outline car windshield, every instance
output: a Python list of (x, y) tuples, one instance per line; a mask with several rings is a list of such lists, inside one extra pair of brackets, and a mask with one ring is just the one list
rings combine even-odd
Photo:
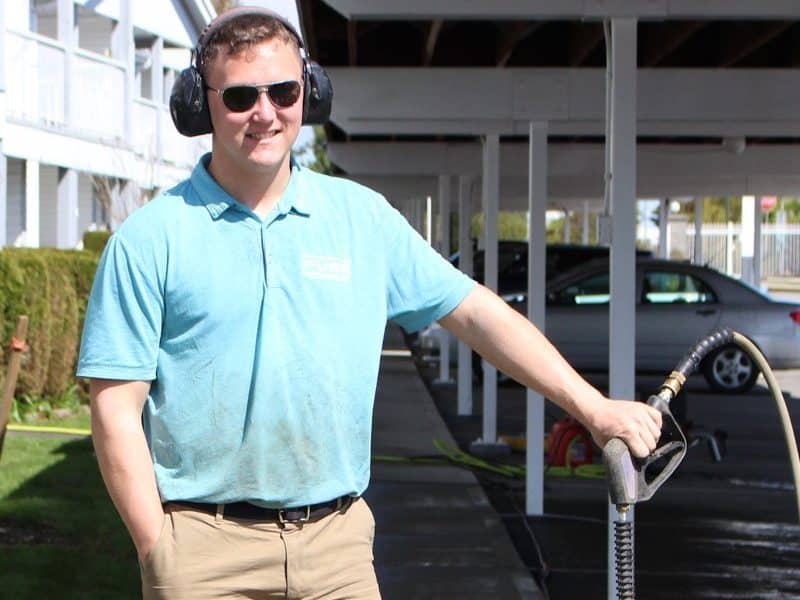
[(551, 304), (560, 305), (608, 304), (609, 300), (609, 277), (608, 273), (601, 273), (579, 281), (551, 294), (548, 299)]
[(645, 273), (642, 283), (642, 302), (651, 304), (680, 303), (696, 304), (701, 303), (713, 303), (717, 302), (716, 296), (706, 284), (697, 278), (687, 273), (682, 272), (654, 270)]

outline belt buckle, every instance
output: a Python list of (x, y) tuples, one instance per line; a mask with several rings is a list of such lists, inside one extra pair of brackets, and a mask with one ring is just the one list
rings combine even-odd
[(310, 513), (311, 509), (310, 505), (305, 505), (305, 515), (302, 516), (296, 519), (287, 519), (286, 516), (287, 509), (278, 509), (277, 516), (280, 524), (293, 523), (304, 523), (310, 521)]

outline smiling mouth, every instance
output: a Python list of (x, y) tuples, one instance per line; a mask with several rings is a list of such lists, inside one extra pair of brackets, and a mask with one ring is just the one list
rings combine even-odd
[(267, 140), (272, 138), (276, 136), (279, 132), (276, 130), (260, 133), (246, 133), (246, 137), (258, 141)]

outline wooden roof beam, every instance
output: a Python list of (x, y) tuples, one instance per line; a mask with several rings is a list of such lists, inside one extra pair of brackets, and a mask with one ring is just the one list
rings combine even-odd
[(568, 43), (568, 60), (570, 66), (580, 66), (594, 52), (597, 47), (604, 39), (604, 31), (601, 23), (569, 23)]
[(784, 32), (792, 26), (793, 22), (784, 21), (784, 22), (761, 23), (751, 26), (738, 23), (736, 33), (723, 42), (721, 67), (728, 67), (742, 60)]
[(354, 20), (347, 20), (347, 37), (348, 59), (348, 64), (351, 66), (357, 66), (357, 54), (358, 50), (357, 45), (358, 40), (357, 27), (357, 22)]
[(642, 47), (639, 65), (643, 67), (653, 67), (659, 64), (707, 24), (701, 21), (665, 22), (662, 27), (654, 30), (651, 35), (646, 38), (640, 36)]
[(526, 38), (542, 26), (542, 21), (537, 22), (517, 22), (503, 28), (497, 42), (497, 50), (496, 55), (498, 67), (505, 67), (517, 46)]
[(441, 19), (437, 19), (432, 21), (427, 34), (422, 63), (426, 67), (430, 66), (432, 61), (439, 35), (441, 31), (444, 21)]

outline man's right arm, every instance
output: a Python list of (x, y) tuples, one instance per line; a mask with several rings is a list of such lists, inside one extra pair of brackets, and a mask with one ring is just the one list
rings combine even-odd
[(163, 523), (164, 515), (157, 487), (152, 460), (142, 426), (141, 415), (151, 382), (90, 379), (90, 386), (93, 442), (101, 473), (108, 491), (135, 544), (140, 561), (145, 559), (158, 539)]

